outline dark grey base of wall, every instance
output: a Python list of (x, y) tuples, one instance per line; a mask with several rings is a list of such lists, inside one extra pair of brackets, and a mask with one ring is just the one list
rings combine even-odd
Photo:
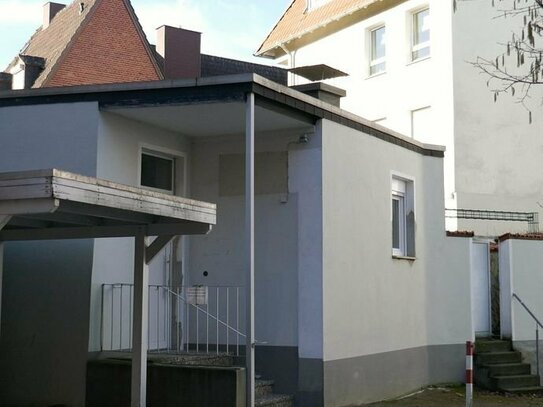
[(274, 389), (275, 393), (295, 395), (297, 391), (298, 373), (298, 347), (268, 346), (257, 346), (255, 354), (255, 367), (256, 373), (265, 379), (270, 379), (275, 381)]
[[(198, 366), (181, 366), (155, 363), (148, 365), (147, 388), (147, 407), (175, 407), (180, 406), (203, 407), (245, 407), (245, 372), (243, 368), (230, 367)], [(131, 362), (124, 360), (101, 360), (89, 362), (87, 372), (87, 388), (86, 407), (130, 407)]]
[(460, 382), (464, 379), (465, 369), (465, 346), (462, 344), (421, 347), (354, 358), (324, 362), (324, 402), (326, 407), (340, 407), (373, 402), (395, 397), (423, 387), (432, 384), (451, 382)]
[(323, 385), (324, 381), (323, 372), (323, 361), (319, 359), (300, 359), (299, 362), (298, 383), (299, 389), (296, 400), (299, 407), (324, 407), (323, 390)]

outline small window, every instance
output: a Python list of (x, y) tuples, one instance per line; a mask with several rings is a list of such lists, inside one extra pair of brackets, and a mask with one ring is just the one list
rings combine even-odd
[(152, 152), (142, 152), (141, 157), (141, 185), (150, 188), (155, 189), (161, 192), (174, 193), (174, 179), (175, 163), (174, 158)]
[(430, 19), (429, 8), (417, 11), (413, 14), (412, 29), (412, 48), (411, 59), (414, 61), (425, 58), (430, 56)]
[(413, 181), (394, 177), (392, 179), (391, 209), (392, 231), (392, 252), (393, 256), (404, 257), (415, 257), (415, 236), (414, 232), (415, 228), (414, 201), (414, 188)]
[(374, 75), (380, 73), (385, 72), (386, 68), (386, 31), (385, 26), (381, 26), (370, 31), (370, 75)]
[(307, 0), (307, 2), (306, 11), (308, 12), (318, 8), (326, 4), (332, 0)]

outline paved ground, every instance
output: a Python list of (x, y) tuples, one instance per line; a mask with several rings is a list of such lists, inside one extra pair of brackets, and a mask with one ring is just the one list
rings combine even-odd
[[(463, 387), (450, 387), (446, 388), (430, 388), (423, 391), (398, 400), (376, 403), (367, 406), (374, 407), (465, 407), (465, 396)], [(524, 407), (539, 406), (543, 407), (543, 396), (523, 396), (503, 395), (479, 391), (475, 393), (473, 407)]]

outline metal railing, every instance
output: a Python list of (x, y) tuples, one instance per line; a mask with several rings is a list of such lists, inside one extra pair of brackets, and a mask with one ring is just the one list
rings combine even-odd
[(528, 233), (539, 233), (539, 216), (538, 212), (516, 212), (483, 210), (465, 209), (445, 209), (445, 217), (448, 218), (460, 219), (479, 220), (499, 221), (516, 222), (526, 222), (528, 225)]
[[(150, 352), (177, 353), (226, 353), (240, 356), (240, 347), (244, 342), (245, 319), (241, 312), (245, 309), (244, 289), (236, 286), (213, 286), (172, 287), (157, 285), (148, 285), (149, 302), (148, 347)], [(133, 283), (102, 284), (100, 347), (102, 351), (130, 351), (132, 347), (133, 289)]]
[(519, 303), (531, 317), (535, 322), (536, 324), (536, 363), (537, 375), (539, 376), (540, 371), (539, 364), (539, 328), (543, 328), (543, 325), (539, 320), (522, 300), (516, 293), (512, 293), (512, 298), (517, 300)]

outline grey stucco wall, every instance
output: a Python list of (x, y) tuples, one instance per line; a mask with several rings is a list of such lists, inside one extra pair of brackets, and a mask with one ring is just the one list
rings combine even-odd
[[(286, 199), (286, 189), (280, 192), (268, 191), (265, 186), (275, 177), (275, 170), (269, 168), (257, 177), (259, 194), (255, 197), (256, 240), (255, 245), (256, 260), (255, 275), (256, 338), (270, 346), (297, 346), (297, 301), (298, 279), (297, 274), (298, 252), (298, 233), (297, 229), (298, 197), (294, 193)], [(220, 186), (220, 181), (226, 182), (229, 178), (243, 176), (236, 168), (223, 165), (222, 170), (231, 172), (220, 175), (221, 157), (242, 154), (244, 146), (242, 137), (233, 137), (196, 140), (192, 147), (190, 179), (192, 198), (217, 203), (218, 207), (217, 224), (210, 235), (190, 238), (190, 247), (188, 283), (215, 286), (231, 285), (236, 286), (245, 286), (244, 255), (245, 251), (244, 196), (236, 193), (237, 187), (228, 192)], [(268, 135), (258, 138), (256, 162), (266, 152), (284, 152), (293, 137)], [(227, 185), (235, 185), (232, 179)], [(203, 274), (204, 270), (208, 272), (207, 278)], [(286, 161), (276, 165), (287, 165)], [(245, 321), (241, 323), (244, 331)]]
[[(61, 404), (84, 406), (86, 361), (87, 357), (89, 301), (93, 246), (91, 241), (73, 241), (69, 242), (29, 242), (6, 245), (2, 315), (2, 335), (0, 341), (0, 404), (17, 406)], [(96, 163), (98, 120), (98, 107), (96, 103), (68, 104), (1, 108), (0, 113), (0, 171), (16, 171), (51, 168), (56, 168), (90, 176), (96, 176)]]
[[(108, 112), (101, 112), (99, 118), (97, 168), (97, 177), (128, 185), (140, 187), (140, 155), (143, 148), (159, 151), (166, 151), (172, 154), (189, 155), (190, 145), (186, 136), (136, 121)], [(117, 239), (96, 239), (94, 246), (94, 262), (91, 295), (90, 332), (89, 351), (96, 351), (100, 349), (101, 322), (101, 284), (133, 283), (133, 238), (119, 238)], [(149, 266), (150, 284), (166, 285), (168, 279), (166, 267), (166, 252), (162, 251)], [(184, 174), (180, 169), (176, 188), (176, 195), (184, 196)], [(130, 324), (125, 322), (123, 332), (124, 346), (128, 347), (129, 330)], [(152, 331), (156, 332), (155, 317), (150, 322)], [(117, 331), (114, 336), (114, 342), (120, 339)], [(183, 158), (175, 164), (184, 165)], [(155, 345), (151, 337), (151, 347)], [(107, 322), (104, 326), (109, 329)], [(105, 335), (109, 337), (109, 330)]]
[[(334, 123), (323, 120), (323, 224), (324, 392), (325, 406), (341, 406), (349, 403), (368, 402), (400, 394), (431, 383), (460, 380), (459, 368), (463, 362), (457, 351), (447, 356), (447, 347), (460, 345), (471, 338), (469, 240), (447, 238), (445, 234), (443, 192), (443, 159), (424, 156)], [(416, 258), (412, 260), (392, 258), (391, 180), (393, 173), (414, 181), (415, 231)], [(397, 361), (408, 365), (414, 354), (427, 355), (433, 346), (444, 346), (443, 369), (447, 374), (434, 375), (437, 371), (424, 361), (413, 367), (419, 372), (404, 381), (387, 360), (390, 355), (412, 349), (417, 351), (398, 354)], [(379, 377), (388, 384), (383, 388), (373, 385), (374, 377)], [(336, 384), (343, 381), (347, 387), (342, 391)], [(378, 354), (383, 356), (381, 363)]]

